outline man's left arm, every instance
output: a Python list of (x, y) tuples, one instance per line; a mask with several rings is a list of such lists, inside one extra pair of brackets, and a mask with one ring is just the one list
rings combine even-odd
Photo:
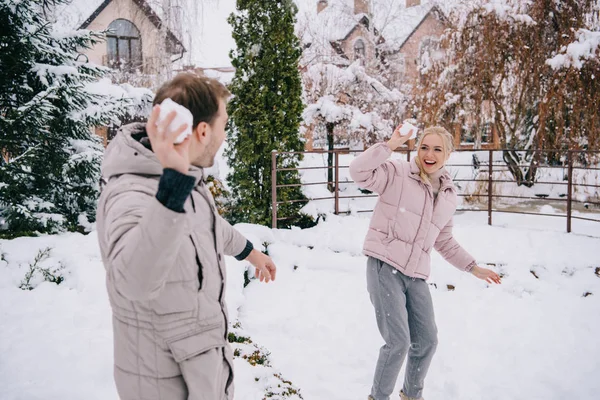
[(247, 260), (255, 267), (255, 276), (261, 281), (269, 282), (276, 279), (276, 267), (273, 261), (270, 257), (255, 249), (250, 241), (242, 235), (224, 219), (218, 215), (222, 226), (224, 249), (226, 255), (234, 256), (238, 261)]
[(222, 227), (223, 237), (223, 246), (225, 255), (234, 256), (239, 262), (247, 258), (254, 248), (252, 243), (248, 240), (232, 226), (230, 223), (220, 216), (218, 216)]

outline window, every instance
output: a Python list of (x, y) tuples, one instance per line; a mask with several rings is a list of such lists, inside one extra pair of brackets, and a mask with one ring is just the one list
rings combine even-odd
[(440, 40), (434, 37), (426, 37), (420, 42), (419, 53), (419, 69), (422, 73), (426, 73), (432, 65), (434, 61), (438, 61), (443, 57), (443, 53), (440, 48)]
[(117, 19), (110, 24), (108, 28), (109, 32), (107, 35), (107, 47), (108, 65), (112, 68), (120, 69), (130, 72), (134, 71), (142, 66), (142, 54), (140, 33), (134, 24), (127, 20), (123, 19)]
[(391, 56), (389, 61), (391, 76), (392, 81), (397, 82), (403, 82), (406, 71), (406, 62), (404, 54), (401, 53)]
[(366, 51), (365, 44), (363, 40), (361, 39), (357, 39), (354, 44), (354, 48), (355, 60), (359, 59), (363, 60), (365, 59)]

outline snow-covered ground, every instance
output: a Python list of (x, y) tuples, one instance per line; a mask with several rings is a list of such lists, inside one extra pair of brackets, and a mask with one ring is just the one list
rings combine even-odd
[[(495, 216), (495, 226), (487, 226), (484, 213), (466, 213), (456, 216), (455, 237), (481, 262), (505, 276), (501, 286), (490, 286), (451, 267), (436, 254), (433, 258), (433, 273), (430, 281), (438, 326), (440, 343), (427, 380), (425, 396), (428, 400), (563, 399), (593, 400), (600, 397), (600, 275), (600, 225), (577, 220), (586, 235), (564, 233), (563, 219), (501, 214)], [(274, 372), (293, 382), (306, 400), (366, 399), (379, 347), (382, 343), (365, 287), (365, 257), (359, 253), (369, 220), (365, 217), (330, 217), (312, 229), (273, 230), (251, 225), (237, 225), (240, 230), (258, 246), (269, 242), (268, 250), (279, 267), (276, 283), (265, 285), (254, 280), (244, 289), (243, 274), (246, 264), (229, 258), (228, 302), (232, 319), (241, 325), (235, 330), (268, 351), (272, 368), (254, 367), (241, 358), (236, 359), (236, 400), (264, 399), (265, 392), (278, 385)], [(112, 380), (112, 353), (110, 309), (104, 287), (104, 272), (98, 252), (95, 232), (87, 236), (72, 234), (0, 241), (2, 260), (0, 264), (0, 396), (1, 400), (34, 399), (117, 399)], [(60, 268), (66, 280), (58, 285), (30, 280), (35, 289), (27, 291), (18, 288), (39, 250), (50, 247), (49, 257), (37, 265), (44, 268)]]

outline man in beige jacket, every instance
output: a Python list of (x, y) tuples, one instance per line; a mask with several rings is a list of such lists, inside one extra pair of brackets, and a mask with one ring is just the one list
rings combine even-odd
[[(182, 73), (159, 89), (154, 100), (155, 106), (147, 124), (135, 123), (123, 127), (108, 147), (102, 167), (103, 180), (107, 182), (99, 201), (97, 218), (98, 238), (107, 276), (107, 288), (113, 312), (114, 352), (114, 374), (117, 389), (121, 400), (220, 400), (233, 398), (233, 370), (232, 353), (227, 340), (228, 318), (225, 303), (226, 255), (236, 256), (238, 260), (247, 260), (256, 267), (256, 277), (267, 282), (275, 279), (276, 268), (271, 259), (259, 251), (218, 214), (211, 194), (204, 182), (204, 169), (213, 165), (215, 156), (225, 137), (227, 89), (217, 81)], [(193, 115), (192, 135), (179, 145), (172, 144), (185, 127), (172, 131), (168, 127), (175, 116), (172, 112), (165, 121), (157, 125), (160, 103), (167, 97), (189, 109)]]

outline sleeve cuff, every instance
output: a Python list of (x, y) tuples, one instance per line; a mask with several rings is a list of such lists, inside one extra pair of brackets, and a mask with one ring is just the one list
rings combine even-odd
[(247, 258), (248, 256), (254, 248), (252, 243), (248, 240), (246, 241), (246, 245), (244, 249), (239, 255), (235, 256), (235, 258), (239, 261), (241, 261)]
[(388, 146), (386, 142), (383, 142), (379, 144), (381, 145), (380, 147), (384, 148), (385, 152), (391, 155), (394, 151)]
[(470, 273), (475, 266), (477, 265), (477, 263), (476, 261), (472, 261), (471, 263), (466, 266), (465, 271), (466, 272)]
[(183, 213), (185, 202), (195, 186), (195, 177), (180, 173), (173, 169), (164, 169), (159, 184), (158, 190), (156, 197), (159, 202), (169, 209), (176, 212)]

